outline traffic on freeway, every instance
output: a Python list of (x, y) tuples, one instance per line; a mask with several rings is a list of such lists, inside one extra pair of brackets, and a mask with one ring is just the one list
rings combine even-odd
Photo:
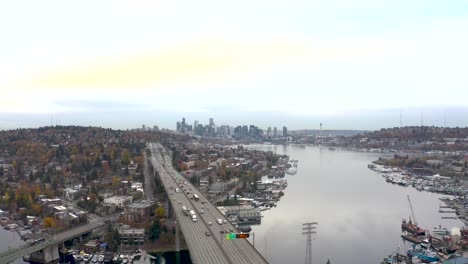
[(195, 260), (199, 257), (207, 258), (210, 254), (212, 258), (217, 257), (216, 262), (209, 262), (203, 261), (199, 263), (268, 263), (261, 255), (246, 239), (242, 238), (226, 239), (226, 234), (230, 233), (239, 234), (239, 233), (220, 211), (214, 206), (192, 185), (188, 182), (172, 167), (171, 158), (166, 149), (159, 144), (151, 143), (152, 156), (151, 161), (159, 174), (168, 194), (171, 203), (186, 239), (189, 246), (192, 259)]

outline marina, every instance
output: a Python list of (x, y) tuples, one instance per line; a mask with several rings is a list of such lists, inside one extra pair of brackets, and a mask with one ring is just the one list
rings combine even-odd
[(418, 174), (402, 169), (394, 167), (382, 166), (371, 163), (368, 164), (368, 168), (381, 174), (381, 175), (385, 180), (386, 182), (399, 185), (406, 187), (411, 186), (419, 191), (425, 191), (432, 192), (449, 195), (464, 195), (465, 190), (455, 179), (437, 174), (432, 175)]

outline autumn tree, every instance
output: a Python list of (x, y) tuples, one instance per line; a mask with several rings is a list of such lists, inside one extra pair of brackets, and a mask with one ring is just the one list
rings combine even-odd
[(121, 182), (119, 177), (117, 176), (112, 176), (111, 181), (111, 185), (113, 189), (117, 189), (120, 186)]
[(15, 199), (18, 206), (19, 207), (31, 208), (32, 204), (32, 199), (29, 188), (28, 187), (24, 185), (25, 186), (19, 185), (15, 191)]
[(38, 204), (33, 204), (32, 207), (32, 211), (35, 216), (39, 216), (40, 215), (42, 211), (42, 207)]
[(129, 153), (127, 149), (124, 149), (121, 154), (121, 161), (124, 166), (125, 164), (125, 166), (129, 164)]
[(53, 228), (57, 226), (57, 222), (54, 218), (50, 217), (45, 217), (43, 220), (43, 224), (44, 228)]
[(156, 208), (154, 212), (154, 214), (157, 219), (162, 218), (165, 216), (165, 211), (163, 207), (160, 206)]

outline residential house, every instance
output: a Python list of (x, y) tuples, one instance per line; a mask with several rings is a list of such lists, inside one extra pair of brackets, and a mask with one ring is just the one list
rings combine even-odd
[(123, 222), (130, 223), (140, 223), (144, 222), (148, 219), (150, 218), (154, 211), (155, 207), (153, 202), (144, 200), (144, 201), (137, 202), (127, 205), (123, 214), (122, 217)]

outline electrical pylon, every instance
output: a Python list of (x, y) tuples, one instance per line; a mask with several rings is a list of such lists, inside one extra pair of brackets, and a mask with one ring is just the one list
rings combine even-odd
[(305, 260), (305, 264), (312, 264), (312, 234), (316, 234), (315, 228), (316, 230), (316, 225), (318, 225), (318, 222), (311, 222), (309, 223), (303, 223), (302, 234), (307, 235), (306, 251)]

